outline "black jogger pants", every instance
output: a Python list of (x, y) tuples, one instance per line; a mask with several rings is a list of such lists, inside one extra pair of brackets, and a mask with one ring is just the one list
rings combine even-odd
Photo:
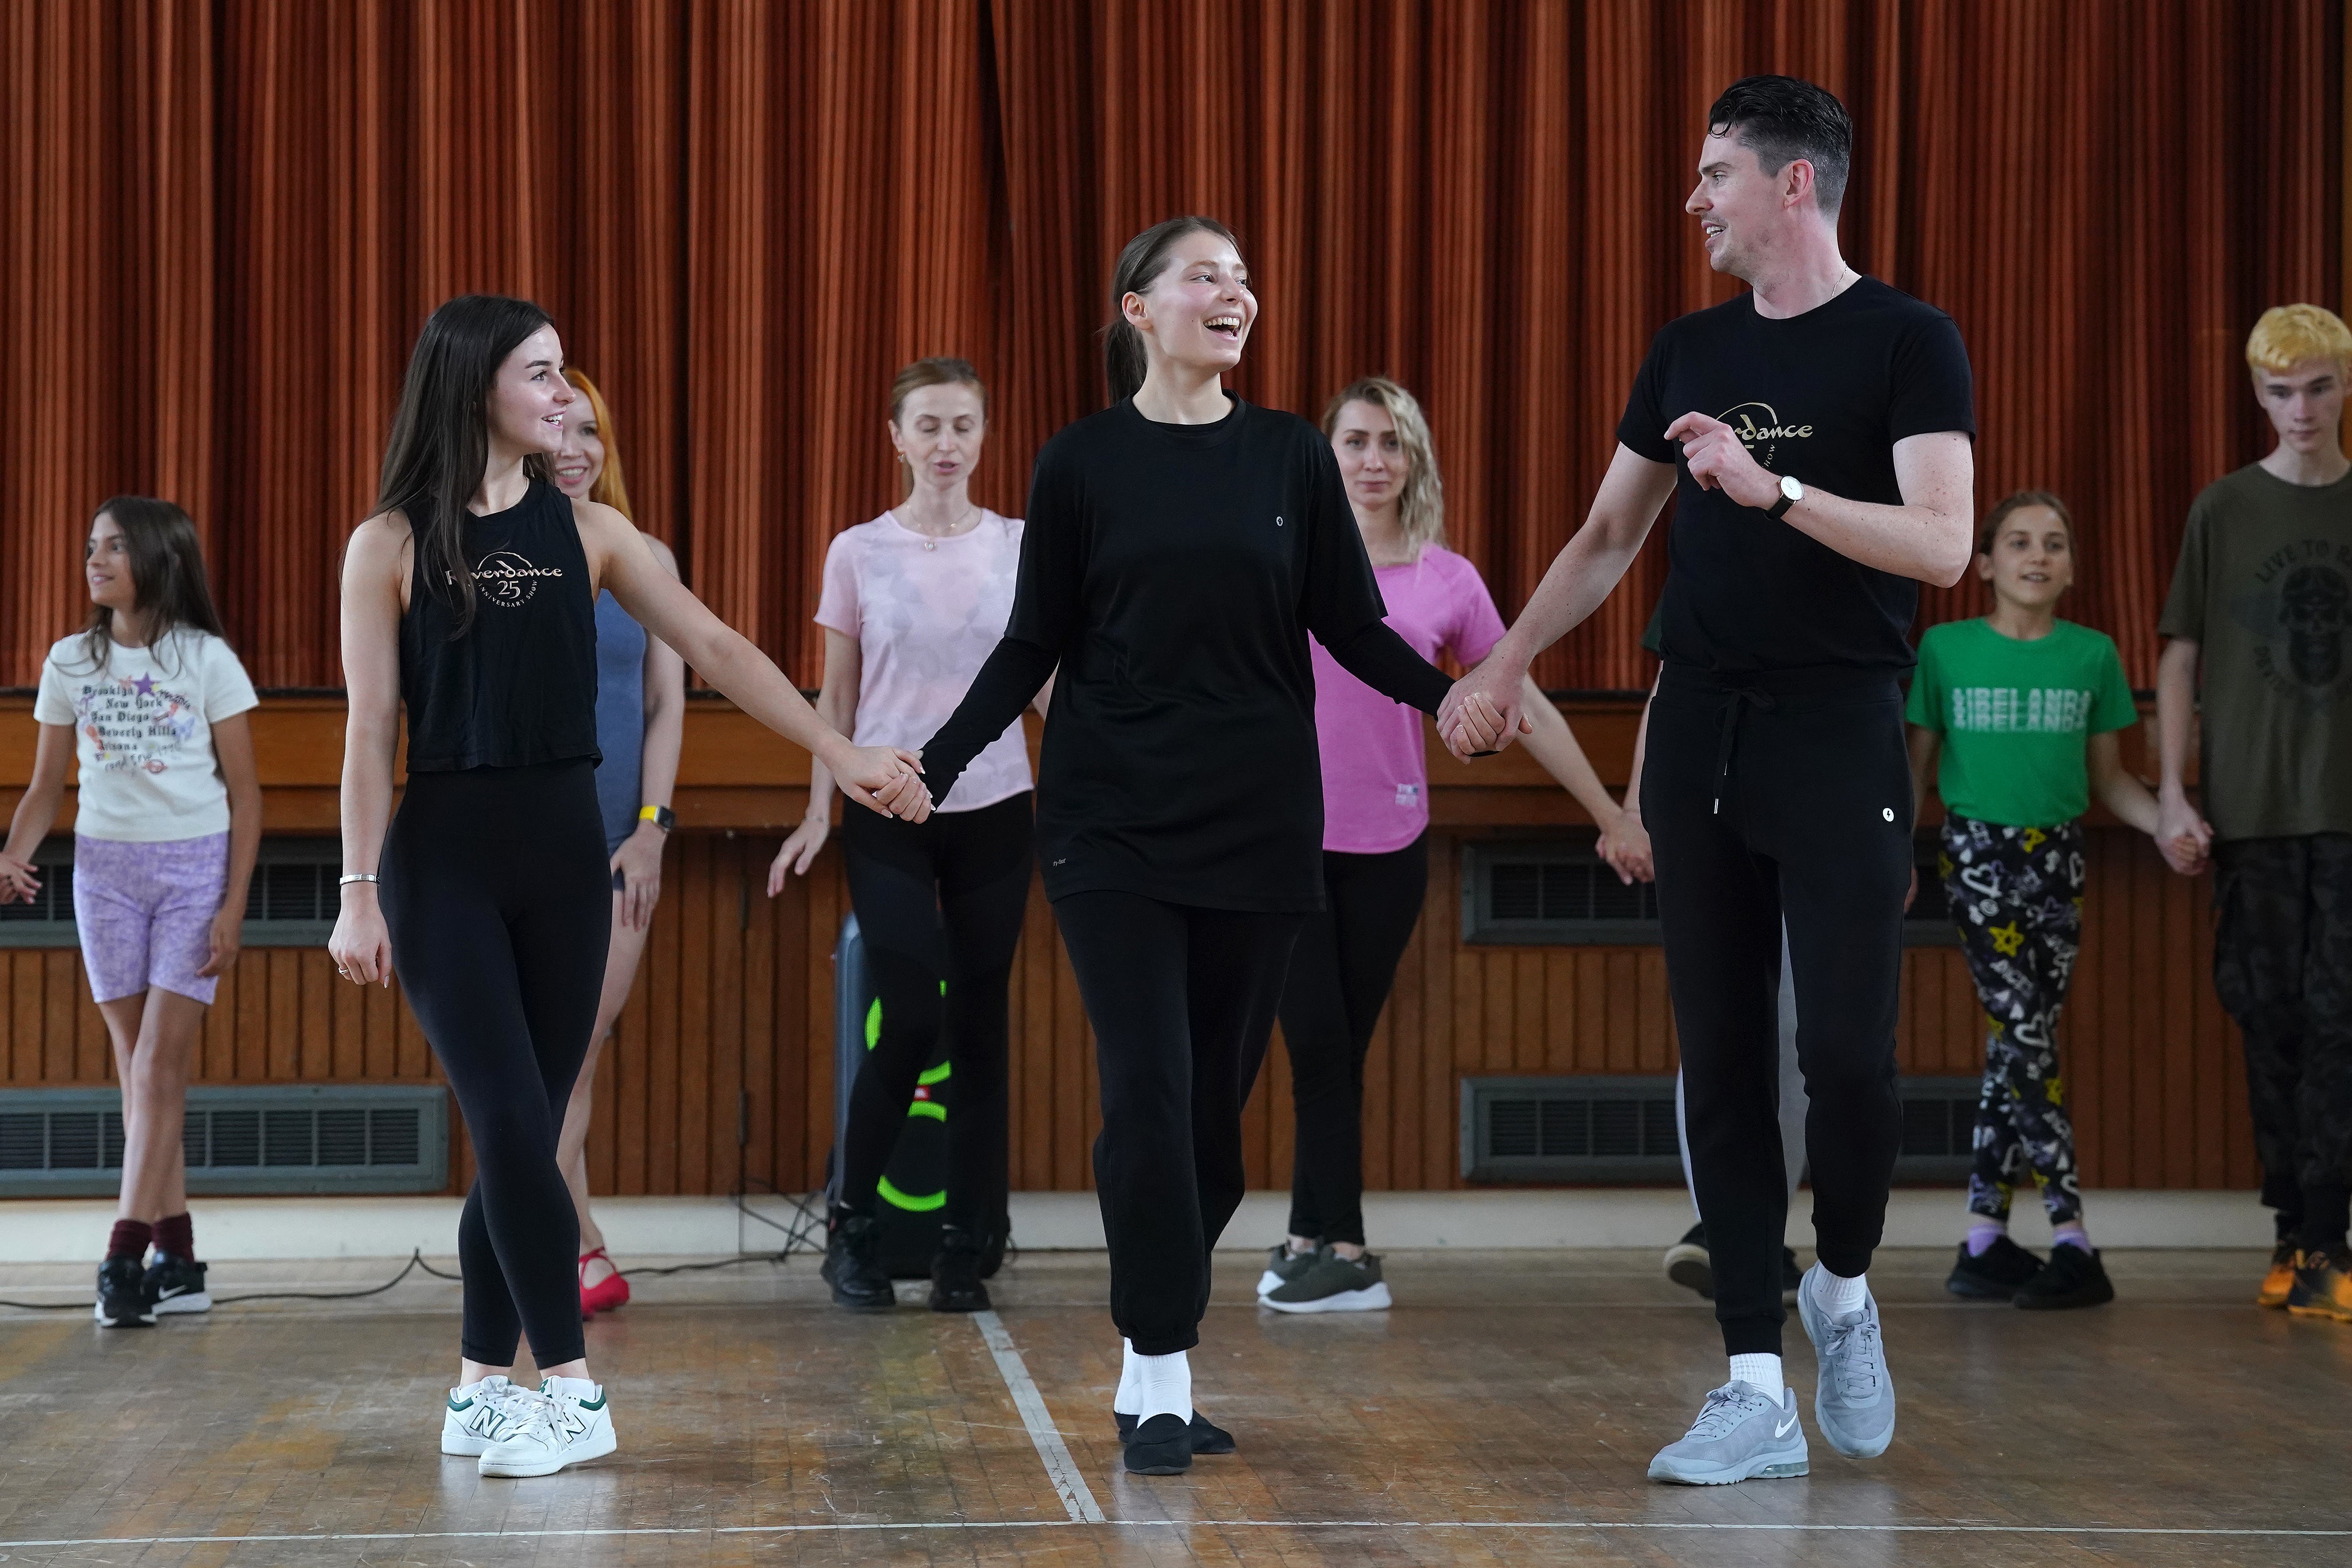
[(1833, 1274), (1863, 1274), (1880, 1238), (1901, 1123), (1895, 1058), (1904, 900), (1912, 868), (1913, 809), (1899, 689), (1892, 679), (1830, 669), (1748, 677), (1736, 685), (1687, 666), (1667, 666), (1652, 709), (1643, 780), (1643, 816), (1654, 843), (1665, 957), (1683, 1061), (1692, 1172), (1716, 1279), (1716, 1310), (1729, 1353), (1778, 1353), (1783, 1320), (1780, 1263), (1788, 1205), (1776, 1105), (1778, 976), (1783, 913), (1799, 1008), (1798, 1051), (1808, 1094), (1807, 1140), (1818, 1257)]
[(1094, 1146), (1095, 1174), (1109, 1252), (1111, 1315), (1138, 1354), (1159, 1355), (1192, 1349), (1209, 1300), (1211, 1251), (1245, 1194), (1240, 1118), (1261, 1063), (1300, 915), (1182, 907), (1122, 890), (1068, 894), (1054, 909), (1096, 1038), (1103, 1126)]
[(1007, 1230), (1009, 979), (1033, 876), (1032, 795), (1025, 792), (980, 809), (935, 814), (921, 825), (878, 816), (855, 804), (845, 810), (841, 836), (846, 877), (881, 1010), (878, 1033), (853, 1083), (844, 1142), (841, 1197), (846, 1205), (870, 1213), (887, 1162), (905, 1124), (918, 1082), (944, 1032), (949, 1053), (947, 1222), (978, 1237)]
[(541, 1368), (573, 1362), (585, 1354), (578, 1293), (578, 1219), (555, 1153), (574, 1079), (590, 1043), (609, 943), (611, 881), (591, 759), (521, 767), (412, 773), (383, 847), (381, 899), (402, 990), (458, 1100), (478, 1168), (457, 1229), (463, 1287), (462, 1355), (498, 1367), (513, 1363), (523, 1332)]
[(1292, 1071), (1296, 1127), (1290, 1234), (1360, 1245), (1364, 1243), (1361, 1110), (1365, 1061), (1373, 1033), (1423, 907), (1429, 876), (1426, 834), (1401, 849), (1376, 854), (1326, 852), (1323, 857), (1327, 909), (1304, 918), (1280, 997), (1279, 1016)]

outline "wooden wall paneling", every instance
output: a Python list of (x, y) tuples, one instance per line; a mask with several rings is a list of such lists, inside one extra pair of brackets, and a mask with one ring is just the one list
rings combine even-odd
[(776, 944), (777, 911), (764, 891), (767, 868), (780, 842), (769, 835), (744, 837), (739, 847), (748, 884), (744, 889), (740, 990), (744, 1010), (735, 1048), (741, 1119), (741, 1146), (738, 1154), (740, 1178), (747, 1192), (774, 1185), (773, 1143), (778, 1069), (778, 1026), (781, 1016), (777, 1005), (778, 969)]

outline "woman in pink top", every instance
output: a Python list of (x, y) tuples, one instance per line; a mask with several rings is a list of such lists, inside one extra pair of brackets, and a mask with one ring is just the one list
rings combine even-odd
[[(1292, 958), (1278, 1013), (1293, 1070), (1296, 1130), (1290, 1237), (1273, 1252), (1259, 1286), (1259, 1304), (1287, 1312), (1381, 1310), (1391, 1304), (1377, 1258), (1364, 1250), (1360, 1111), (1365, 1054), (1426, 893), (1428, 799), (1423, 718), (1349, 676), (1318, 644), (1313, 648), (1325, 808), (1326, 911), (1307, 918)], [(1443, 547), (1444, 491), (1423, 414), (1409, 392), (1383, 377), (1363, 377), (1336, 395), (1323, 417), (1393, 629), (1433, 663), (1443, 648), (1465, 668), (1480, 661), (1506, 629), (1474, 565)], [(1564, 720), (1529, 682), (1525, 710), (1534, 729), (1523, 744), (1601, 826), (1603, 854), (1624, 878), (1649, 874), (1629, 851), (1627, 815), (1604, 789)]]
[[(1008, 986), (1032, 878), (1032, 777), (1023, 731), (1016, 721), (980, 753), (925, 824), (897, 821), (877, 833), (852, 813), (842, 823), (844, 865), (881, 1009), (879, 1032), (853, 1084), (824, 1273), (837, 1304), (854, 1310), (888, 1310), (893, 1285), (876, 1256), (875, 1208), (883, 1171), (943, 1029), (954, 1044), (945, 1229), (933, 1268), (932, 1310), (968, 1312), (991, 1306), (982, 1279), (1006, 1236)], [(880, 516), (835, 535), (828, 552), (816, 621), (824, 629), (825, 664), (817, 711), (844, 734), (910, 736), (918, 748), (946, 721), (1003, 634), (1010, 614), (1023, 524), (971, 503), (968, 489), (986, 437), (986, 392), (971, 364), (958, 358), (929, 358), (902, 369), (892, 386), (888, 433), (909, 480), (907, 499)], [(789, 868), (804, 875), (829, 835), (834, 779), (814, 764), (807, 816), (772, 862), (767, 892), (780, 892)]]

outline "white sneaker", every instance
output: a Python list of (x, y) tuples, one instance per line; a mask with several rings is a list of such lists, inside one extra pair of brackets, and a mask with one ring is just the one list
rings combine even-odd
[(446, 1402), (440, 1451), (446, 1456), (478, 1457), (525, 1416), (532, 1395), (503, 1375), (493, 1375), (464, 1387), (451, 1390)]
[(525, 1396), (532, 1403), (519, 1423), (484, 1450), (477, 1467), (482, 1476), (521, 1478), (551, 1475), (570, 1466), (614, 1453), (616, 1440), (604, 1388), (587, 1380), (548, 1378), (537, 1394)]

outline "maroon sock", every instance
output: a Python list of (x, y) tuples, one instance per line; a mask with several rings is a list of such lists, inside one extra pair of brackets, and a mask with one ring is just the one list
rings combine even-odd
[(187, 1260), (194, 1260), (192, 1216), (185, 1213), (161, 1218), (154, 1226), (153, 1244), (158, 1252), (164, 1253)]
[(125, 1257), (136, 1258), (143, 1258), (152, 1237), (152, 1227), (145, 1221), (121, 1219), (114, 1223), (108, 1246), (108, 1259)]

